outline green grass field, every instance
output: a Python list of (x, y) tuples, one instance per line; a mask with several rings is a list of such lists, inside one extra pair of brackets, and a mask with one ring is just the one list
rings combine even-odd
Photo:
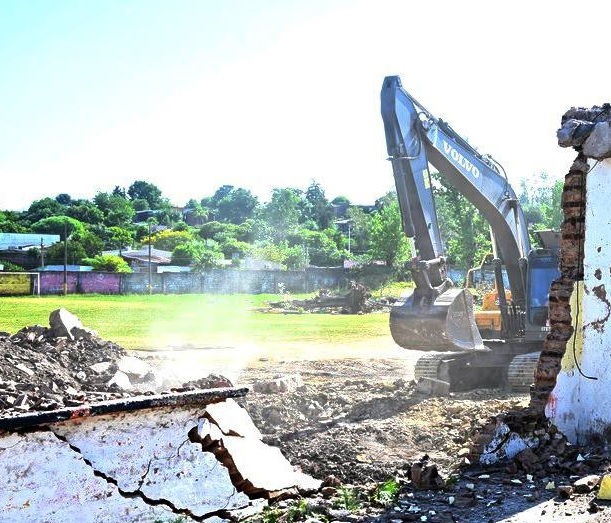
[(388, 335), (388, 314), (348, 315), (311, 314), (290, 315), (262, 313), (256, 309), (266, 306), (268, 301), (279, 301), (278, 295), (158, 295), (148, 296), (136, 295), (124, 296), (75, 295), (71, 296), (21, 297), (0, 297), (0, 330), (14, 333), (25, 326), (37, 324), (47, 326), (49, 313), (56, 308), (64, 307), (79, 317), (85, 326), (97, 331), (101, 337), (115, 342), (127, 348), (136, 349), (186, 345), (203, 346), (231, 345), (237, 343), (260, 343), (265, 342), (277, 344), (295, 342), (345, 343)]

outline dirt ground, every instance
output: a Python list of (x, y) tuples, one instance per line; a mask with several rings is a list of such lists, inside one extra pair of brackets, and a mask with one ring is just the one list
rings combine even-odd
[[(551, 470), (532, 476), (522, 471), (508, 471), (506, 465), (487, 469), (475, 464), (465, 466), (463, 457), (474, 433), (489, 417), (528, 404), (528, 396), (496, 390), (476, 390), (443, 397), (426, 397), (415, 392), (413, 364), (422, 353), (406, 351), (396, 347), (390, 337), (351, 345), (331, 346), (323, 344), (258, 348), (226, 347), (178, 347), (148, 355), (161, 364), (169, 381), (191, 379), (209, 372), (218, 372), (230, 378), (235, 385), (248, 385), (252, 390), (242, 402), (268, 443), (279, 447), (292, 464), (318, 479), (337, 477), (324, 492), (306, 498), (304, 515), (320, 520), (359, 521), (500, 522), (611, 521), (611, 507), (595, 499), (595, 492), (572, 495), (569, 500), (560, 498), (556, 487), (570, 484), (580, 477)], [(416, 490), (409, 480), (410, 466), (425, 456), (435, 463), (446, 487), (438, 490)], [(256, 383), (294, 374), (300, 375), (303, 385), (293, 392), (253, 392)], [(398, 495), (385, 504), (375, 500), (375, 489), (393, 477), (400, 487)], [(291, 502), (283, 502), (285, 520), (290, 521)]]

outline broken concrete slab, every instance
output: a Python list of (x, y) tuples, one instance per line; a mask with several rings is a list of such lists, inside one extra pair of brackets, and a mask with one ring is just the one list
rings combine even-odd
[(235, 400), (230, 398), (222, 402), (213, 403), (206, 406), (206, 413), (215, 423), (225, 435), (233, 435), (258, 439), (262, 439), (262, 434), (255, 425), (245, 409), (238, 405)]
[[(243, 480), (237, 486), (246, 493), (266, 493), (300, 487), (304, 480), (303, 476), (295, 471), (291, 465), (278, 448), (272, 447), (257, 439), (251, 438), (242, 438), (234, 436), (223, 436), (222, 445), (216, 452), (217, 456), (230, 469), (232, 474), (236, 474)], [(306, 490), (312, 487), (311, 483), (304, 486)], [(312, 480), (317, 482), (317, 489), (322, 481)]]
[(66, 522), (95, 523), (102, 521), (152, 523), (156, 521), (166, 521), (176, 515), (168, 507), (150, 505), (138, 497), (124, 497), (115, 485), (96, 475), (80, 454), (71, 449), (68, 443), (61, 441), (50, 430), (19, 435), (4, 433), (0, 434), (0, 511), (2, 521), (8, 523)]
[(96, 471), (113, 480), (122, 491), (129, 493), (142, 493), (147, 499), (157, 502), (164, 500), (176, 508), (187, 509), (200, 517), (220, 510), (228, 510), (246, 507), (249, 503), (248, 497), (237, 492), (231, 481), (228, 470), (217, 461), (212, 453), (201, 450), (201, 446), (190, 442), (188, 433), (197, 426), (201, 411), (200, 407), (177, 409), (167, 408), (141, 410), (137, 412), (123, 412), (54, 425), (53, 430), (81, 453)]

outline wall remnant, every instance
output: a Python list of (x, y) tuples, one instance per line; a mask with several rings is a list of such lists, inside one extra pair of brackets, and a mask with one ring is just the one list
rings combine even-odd
[(606, 289), (611, 288), (611, 224), (607, 210), (611, 196), (609, 180), (611, 173), (611, 104), (586, 108), (571, 108), (563, 117), (557, 135), (560, 147), (574, 147), (578, 154), (566, 178), (562, 201), (564, 216), (562, 228), (561, 277), (552, 287), (550, 295), (550, 319), (551, 329), (543, 348), (531, 394), (531, 406), (541, 411), (565, 434), (571, 443), (608, 445), (611, 432), (611, 407), (601, 400), (611, 385), (611, 366), (608, 355), (611, 331), (608, 327), (611, 314), (611, 306)]

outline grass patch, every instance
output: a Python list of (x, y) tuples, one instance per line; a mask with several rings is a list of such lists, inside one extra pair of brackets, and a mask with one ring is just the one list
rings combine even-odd
[(62, 306), (77, 315), (86, 326), (95, 330), (104, 338), (131, 349), (190, 344), (196, 346), (229, 345), (243, 342), (258, 343), (308, 342), (343, 343), (388, 335), (388, 314), (350, 315), (306, 314), (292, 315), (261, 313), (257, 309), (267, 306), (267, 302), (281, 300), (279, 295), (228, 295), (190, 294), (186, 295), (139, 295), (117, 296), (90, 295), (6, 297), (0, 298), (0, 330), (14, 333), (25, 326), (37, 324), (48, 325), (49, 312)]

